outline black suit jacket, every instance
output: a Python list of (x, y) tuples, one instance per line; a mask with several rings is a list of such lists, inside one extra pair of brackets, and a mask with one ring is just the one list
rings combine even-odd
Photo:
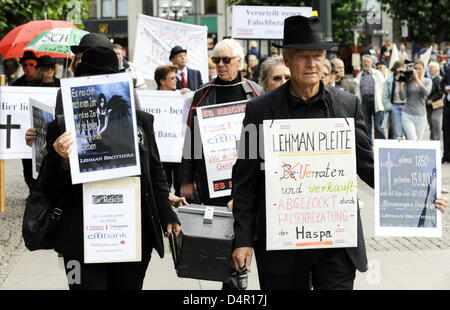
[[(187, 69), (188, 73), (187, 80), (187, 86), (191, 91), (195, 91), (203, 84), (200, 71), (188, 68)], [(180, 80), (177, 77), (177, 83), (176, 90), (184, 88)]]
[[(254, 138), (258, 140), (257, 150), (263, 149), (259, 144), (262, 140), (263, 131), (260, 127), (264, 120), (292, 118), (289, 111), (286, 92), (291, 82), (287, 82), (273, 91), (252, 100), (247, 105), (243, 124), (244, 130), (241, 136), (241, 143), (239, 151), (239, 158), (233, 168), (233, 191), (232, 195), (234, 205), (233, 212), (235, 221), (234, 225), (235, 237), (235, 247), (254, 247), (259, 269), (270, 273), (281, 274), (289, 272), (295, 268), (294, 253), (300, 250), (266, 251), (265, 190), (265, 173), (263, 168), (264, 160), (259, 153), (254, 157), (254, 147), (249, 149), (249, 142), (255, 144)], [(373, 188), (374, 179), (373, 170), (373, 155), (371, 142), (367, 135), (359, 100), (356, 96), (333, 87), (325, 86), (325, 99), (327, 107), (327, 117), (334, 118), (355, 118), (357, 169), (358, 176)], [(367, 259), (361, 220), (358, 210), (358, 247), (346, 249), (355, 267), (361, 271), (367, 270)], [(256, 134), (250, 133), (251, 139), (243, 140), (245, 129), (249, 124), (249, 131), (256, 130)]]

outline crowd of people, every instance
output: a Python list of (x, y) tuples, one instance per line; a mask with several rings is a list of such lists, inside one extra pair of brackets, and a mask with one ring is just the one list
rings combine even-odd
[[(153, 131), (153, 116), (141, 111), (137, 112), (137, 122), (146, 136), (147, 147), (140, 146), (142, 198), (142, 261), (134, 263), (108, 264), (81, 264), (83, 283), (70, 285), (70, 289), (141, 288), (153, 248), (163, 256), (162, 233), (180, 232), (180, 223), (172, 207), (188, 202), (227, 207), (233, 210), (235, 232), (233, 262), (235, 270), (251, 270), (252, 254), (256, 254), (260, 287), (266, 289), (352, 289), (356, 270), (367, 271), (367, 262), (361, 225), (358, 225), (358, 246), (354, 248), (340, 248), (306, 251), (266, 251), (265, 188), (264, 170), (259, 169), (262, 158), (239, 158), (233, 168), (233, 190), (231, 195), (212, 199), (208, 191), (205, 158), (195, 156), (194, 146), (198, 144), (200, 137), (196, 114), (198, 107), (249, 99), (243, 125), (255, 124), (257, 129), (264, 119), (353, 117), (355, 121), (358, 175), (373, 188), (373, 167), (372, 136), (377, 139), (395, 138), (422, 139), (427, 122), (431, 129), (431, 139), (440, 140), (443, 126), (445, 147), (443, 161), (450, 162), (449, 135), (450, 110), (448, 97), (444, 98), (445, 108), (434, 103), (450, 92), (450, 68), (446, 68), (445, 79), (439, 76), (440, 66), (432, 62), (428, 67), (419, 59), (410, 64), (406, 58), (398, 61), (387, 71), (374, 62), (371, 54), (362, 55), (362, 70), (354, 79), (346, 76), (344, 61), (338, 58), (327, 60), (326, 50), (338, 44), (324, 41), (318, 17), (293, 16), (285, 20), (283, 45), (274, 45), (270, 57), (262, 57), (257, 46), (252, 45), (247, 56), (239, 41), (232, 39), (225, 39), (217, 43), (209, 60), (209, 81), (203, 81), (199, 71), (188, 67), (189, 50), (175, 45), (167, 57), (172, 64), (159, 66), (153, 75), (159, 91), (195, 92), (187, 121), (191, 134), (185, 137), (181, 164), (161, 163)], [(71, 185), (68, 164), (69, 154), (73, 149), (74, 137), (68, 132), (63, 132), (55, 121), (50, 124), (47, 136), (48, 156), (52, 169), (45, 181), (46, 185), (63, 196), (69, 206), (62, 215), (55, 250), (64, 255), (65, 261), (74, 260), (83, 261), (82, 185)], [(114, 45), (104, 36), (92, 33), (84, 36), (79, 45), (71, 47), (75, 57), (71, 67), (75, 77), (131, 71), (135, 89), (147, 89), (137, 67), (125, 60), (121, 45)], [(31, 52), (25, 52), (20, 61), (24, 74), (11, 85), (59, 87), (59, 80), (55, 78), (55, 61), (49, 56), (37, 57)], [(32, 187), (31, 169), (24, 159), (24, 173), (27, 184)], [(448, 198), (437, 197), (436, 207), (442, 211), (448, 206)], [(60, 92), (57, 101), (56, 114), (63, 114)], [(32, 144), (34, 133), (31, 128), (26, 135), (27, 144)], [(387, 51), (383, 50), (381, 62), (387, 68)], [(223, 289), (234, 289), (233, 282), (223, 282)], [(282, 55), (277, 55), (277, 50), (283, 50)], [(172, 186), (175, 194), (169, 193)]]

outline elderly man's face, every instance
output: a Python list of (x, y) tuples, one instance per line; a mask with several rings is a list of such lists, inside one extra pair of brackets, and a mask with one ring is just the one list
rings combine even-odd
[(336, 75), (341, 79), (342, 78), (344, 78), (345, 74), (345, 67), (343, 61), (342, 61), (339, 59), (335, 59), (334, 61), (335, 69), (337, 73)]
[(372, 59), (369, 57), (364, 57), (362, 60), (362, 67), (364, 71), (369, 71), (372, 67)]
[[(217, 73), (219, 78), (224, 81), (231, 81), (237, 78), (239, 73), (239, 69), (242, 60), (239, 58), (230, 54), (222, 52), (218, 52), (213, 56), (221, 59), (217, 64), (216, 62)], [(224, 63), (224, 57), (226, 61)]]
[(286, 66), (290, 69), (291, 75), (291, 80), (295, 83), (301, 84), (305, 86), (313, 86), (318, 83), (319, 83), (323, 75), (324, 68), (325, 64), (325, 60), (326, 52), (323, 50), (293, 50), (283, 55)]
[(182, 52), (177, 54), (172, 58), (172, 62), (175, 66), (176, 65), (181, 69), (182, 69), (187, 65), (188, 59), (187, 54), (186, 52)]

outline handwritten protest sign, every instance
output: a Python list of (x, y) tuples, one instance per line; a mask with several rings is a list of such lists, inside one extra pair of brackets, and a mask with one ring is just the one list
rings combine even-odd
[(135, 175), (140, 175), (140, 165), (137, 141), (137, 132), (136, 115), (132, 85), (131, 73), (120, 73), (118, 74), (81, 77), (61, 80), (61, 89), (64, 108), (66, 129), (71, 132), (76, 139), (76, 146), (70, 154), (70, 163), (72, 183), (76, 184)]
[(211, 198), (221, 197), (231, 195), (232, 184), (231, 179), (232, 168), (238, 156), (237, 149), (237, 143), (240, 139), (242, 124), (245, 114), (245, 108), (247, 101), (239, 101), (235, 102), (197, 108), (197, 112), (202, 143), (205, 158), (209, 192)]
[(54, 107), (45, 104), (31, 98), (30, 99), (29, 103), (30, 107), (30, 119), (32, 126), (35, 130), (36, 134), (35, 140), (32, 146), (32, 170), (33, 178), (37, 179), (41, 165), (43, 159), (47, 153), (46, 146), (46, 137), (48, 124), (54, 119)]
[(32, 158), (32, 150), (25, 142), (25, 134), (27, 129), (31, 128), (29, 106), (29, 99), (32, 98), (41, 102), (45, 102), (55, 107), (56, 101), (57, 88), (51, 87), (7, 87), (0, 87), (0, 159), (7, 159)]
[(354, 119), (337, 119), (265, 120), (263, 124), (264, 128), (264, 149), (265, 161), (266, 195), (267, 250), (301, 249), (343, 247), (357, 247), (357, 188)]
[(375, 188), (375, 234), (381, 236), (442, 237), (442, 215), (435, 207), (434, 201), (441, 189), (440, 141), (420, 141), (420, 145), (416, 141), (374, 140)]
[(238, 39), (283, 39), (283, 33), (284, 21), (287, 17), (295, 15), (301, 15), (307, 17), (312, 16), (312, 8), (308, 7), (258, 6), (233, 6), (232, 9), (233, 16), (232, 21), (232, 37)]
[(151, 114), (154, 116), (154, 126), (155, 136), (160, 156), (162, 162), (171, 162), (180, 163), (181, 161), (187, 117), (194, 92), (190, 92), (183, 95), (178, 91), (156, 91), (142, 90), (137, 92), (142, 110)]
[(158, 66), (171, 63), (169, 59), (171, 49), (178, 45), (186, 49), (189, 61), (188, 66), (201, 72), (202, 79), (204, 82), (209, 80), (208, 75), (207, 27), (203, 26), (193, 25), (148, 16), (140, 14), (138, 17), (138, 22), (133, 60), (134, 64), (138, 67), (144, 79), (150, 80), (154, 80), (154, 71)]

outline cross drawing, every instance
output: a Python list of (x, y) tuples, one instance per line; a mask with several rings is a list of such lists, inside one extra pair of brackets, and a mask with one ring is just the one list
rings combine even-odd
[(11, 115), (7, 115), (7, 119), (6, 124), (0, 124), (0, 129), (5, 129), (6, 131), (6, 147), (8, 150), (11, 146), (11, 130), (14, 129), (19, 129), (21, 128), (20, 124), (12, 124), (11, 121)]

